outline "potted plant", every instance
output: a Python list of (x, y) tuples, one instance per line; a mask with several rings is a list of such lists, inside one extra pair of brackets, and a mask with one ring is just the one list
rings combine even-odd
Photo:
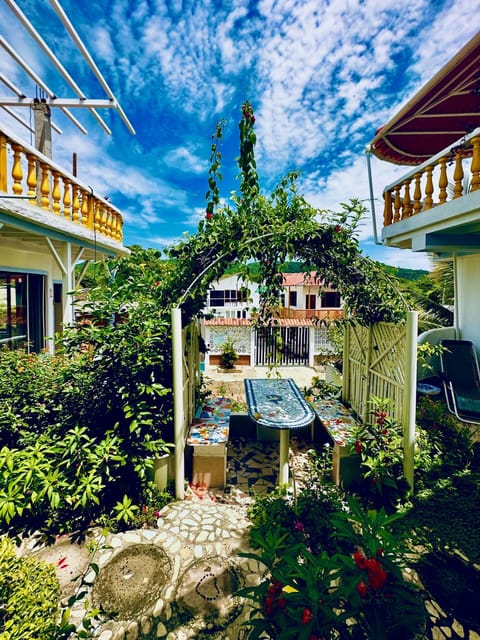
[(233, 342), (231, 338), (229, 338), (220, 346), (221, 352), (221, 359), (220, 363), (222, 368), (228, 369), (232, 369), (234, 366), (234, 364), (238, 358), (238, 354), (236, 350)]

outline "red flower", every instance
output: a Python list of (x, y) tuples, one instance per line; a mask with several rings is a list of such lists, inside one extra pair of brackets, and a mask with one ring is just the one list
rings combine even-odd
[(313, 614), (309, 608), (305, 607), (303, 610), (302, 615), (302, 624), (305, 625), (311, 622), (313, 618)]
[(341, 232), (342, 228), (341, 225), (337, 225), (335, 229), (335, 230), (337, 233)]
[(362, 449), (362, 444), (360, 440), (356, 440), (354, 445), (356, 453), (359, 454), (361, 453)]
[(353, 557), (356, 564), (358, 568), (363, 569), (367, 568), (368, 566), (368, 561), (366, 557), (359, 551), (358, 550), (354, 552)]
[(377, 559), (373, 558), (368, 560), (368, 580), (369, 584), (373, 589), (377, 590), (381, 589), (386, 580), (388, 576), (388, 573)]
[(367, 584), (363, 581), (359, 582), (356, 588), (357, 591), (362, 598), (366, 597), (368, 592), (368, 588)]
[(287, 603), (286, 599), (282, 597), (277, 600), (277, 604), (280, 609), (284, 609), (287, 607)]
[(212, 213), (207, 211), (205, 217), (206, 219), (210, 219), (214, 216), (213, 215)]

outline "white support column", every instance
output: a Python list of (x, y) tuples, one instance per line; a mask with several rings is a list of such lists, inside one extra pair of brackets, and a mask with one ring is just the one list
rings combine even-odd
[(255, 329), (253, 324), (251, 324), (250, 327), (250, 366), (255, 366), (256, 360), (256, 338), (255, 340), (256, 334), (256, 329)]
[(342, 385), (342, 401), (349, 401), (350, 390), (349, 369), (349, 365), (348, 358), (349, 360), (350, 338), (350, 327), (348, 323), (344, 325), (343, 355), (343, 362)]
[(53, 354), (55, 350), (55, 343), (54, 339), (55, 329), (54, 296), (54, 283), (51, 275), (51, 271), (49, 270), (46, 277), (46, 298), (45, 302), (46, 308), (46, 343), (49, 353)]
[(454, 313), (453, 322), (455, 330), (455, 339), (460, 339), (459, 329), (460, 323), (459, 312), (460, 308), (459, 305), (458, 282), (458, 263), (457, 254), (453, 252), (453, 268), (454, 290)]
[(309, 327), (309, 366), (313, 368), (314, 366), (314, 359), (315, 353), (314, 355), (315, 347), (315, 327), (311, 326), (313, 327)]
[[(205, 327), (205, 346), (209, 345), (210, 341), (210, 327), (206, 326)], [(205, 355), (204, 364), (205, 362), (205, 367), (208, 367), (210, 364), (210, 350), (207, 348)]]
[(403, 412), (404, 458), (403, 468), (405, 477), (409, 484), (412, 492), (414, 488), (414, 460), (415, 438), (416, 400), (417, 337), (418, 327), (418, 312), (410, 310), (407, 314), (406, 335), (406, 360), (404, 401)]
[(288, 463), (289, 453), (289, 429), (280, 429), (280, 453), (279, 484), (288, 484), (289, 480), (289, 467)]
[(66, 242), (65, 248), (66, 252), (65, 259), (65, 265), (66, 271), (64, 279), (65, 287), (65, 297), (63, 319), (64, 325), (68, 325), (72, 324), (74, 319), (73, 306), (73, 295), (69, 292), (72, 292), (74, 288), (74, 266), (72, 263), (72, 246), (70, 242)]
[(183, 359), (182, 336), (182, 319), (180, 307), (174, 307), (171, 313), (172, 337), (173, 388), (174, 422), (175, 466), (175, 491), (177, 499), (184, 499), (185, 467), (184, 456), (185, 440), (184, 427), (185, 421), (183, 395)]

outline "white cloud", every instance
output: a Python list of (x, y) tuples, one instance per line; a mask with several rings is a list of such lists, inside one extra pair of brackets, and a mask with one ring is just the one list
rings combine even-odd
[(205, 174), (207, 169), (207, 165), (205, 159), (197, 157), (190, 149), (183, 147), (176, 147), (178, 148), (172, 149), (165, 154), (162, 159), (164, 164), (184, 173)]

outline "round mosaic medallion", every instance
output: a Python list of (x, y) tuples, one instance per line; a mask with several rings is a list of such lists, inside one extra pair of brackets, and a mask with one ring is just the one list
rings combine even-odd
[(232, 595), (241, 587), (241, 580), (238, 571), (232, 563), (220, 557), (214, 557), (197, 561), (191, 564), (181, 576), (179, 586), (177, 590), (176, 599), (178, 606), (196, 617), (209, 617), (218, 620), (219, 624), (227, 624), (238, 616), (243, 606), (240, 599)]
[(95, 604), (102, 607), (107, 613), (118, 612), (118, 619), (127, 619), (134, 618), (145, 611), (155, 603), (171, 580), (172, 564), (165, 552), (161, 549), (152, 545), (144, 544), (135, 544), (127, 547), (110, 560), (100, 571), (93, 588), (93, 599)]

